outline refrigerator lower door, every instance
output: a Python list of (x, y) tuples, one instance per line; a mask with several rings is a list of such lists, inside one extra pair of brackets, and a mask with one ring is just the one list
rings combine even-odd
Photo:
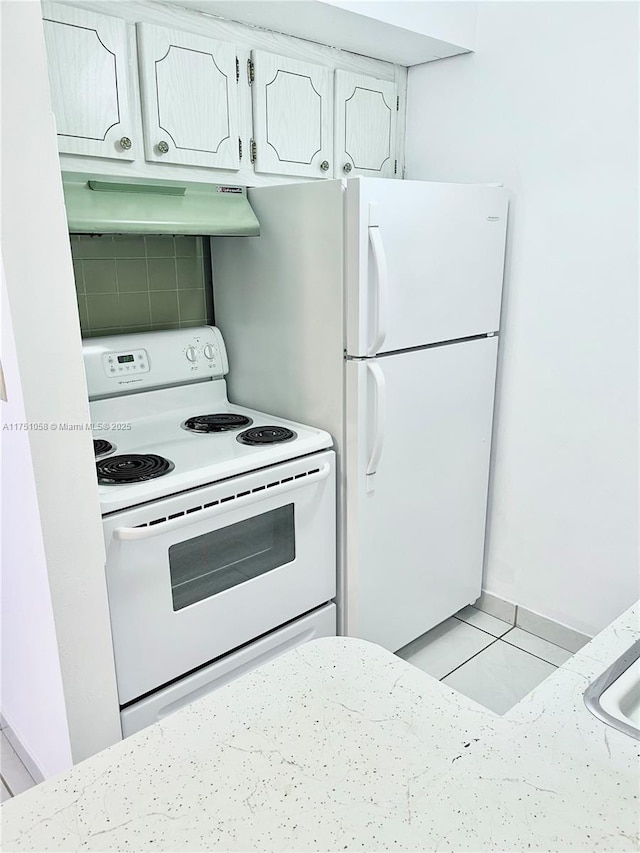
[(390, 355), (373, 360), (347, 360), (347, 422), (344, 608), (343, 627), (346, 634), (375, 642), (394, 652), (478, 598), (481, 588), (497, 350), (497, 336)]

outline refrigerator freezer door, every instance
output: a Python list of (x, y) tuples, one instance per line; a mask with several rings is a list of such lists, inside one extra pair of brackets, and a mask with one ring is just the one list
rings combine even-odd
[[(345, 633), (375, 642), (394, 652), (480, 596), (482, 571), (497, 348), (496, 336), (392, 355), (374, 360), (384, 377), (384, 404), (380, 407), (380, 379), (369, 369), (370, 361), (347, 361), (347, 380), (346, 614), (342, 615)], [(377, 458), (373, 471), (370, 462), (375, 450)]]
[(346, 237), (347, 259), (347, 353), (356, 358), (497, 331), (499, 327), (507, 212), (507, 193), (503, 188), (489, 186), (355, 178), (347, 181), (347, 218)]

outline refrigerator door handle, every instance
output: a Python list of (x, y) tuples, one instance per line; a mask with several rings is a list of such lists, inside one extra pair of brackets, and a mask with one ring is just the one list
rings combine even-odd
[(386, 403), (386, 383), (384, 375), (379, 365), (367, 362), (366, 367), (373, 377), (375, 386), (375, 410), (374, 435), (372, 447), (366, 470), (366, 493), (374, 492), (374, 479), (382, 452), (384, 440), (384, 427)]
[(368, 352), (369, 356), (376, 356), (386, 337), (386, 320), (388, 313), (388, 271), (385, 251), (379, 225), (369, 225), (368, 229), (374, 264), (376, 288), (375, 307), (375, 334)]

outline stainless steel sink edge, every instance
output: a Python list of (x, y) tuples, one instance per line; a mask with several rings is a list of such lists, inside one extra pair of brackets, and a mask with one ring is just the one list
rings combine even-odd
[(616, 718), (603, 709), (600, 704), (600, 697), (640, 656), (640, 640), (638, 640), (609, 667), (589, 685), (583, 695), (584, 702), (588, 710), (603, 722), (612, 727), (635, 739), (640, 741), (640, 731), (636, 727)]

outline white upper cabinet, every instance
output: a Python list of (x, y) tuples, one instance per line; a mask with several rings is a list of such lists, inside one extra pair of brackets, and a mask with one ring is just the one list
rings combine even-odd
[(103, 157), (124, 160), (133, 160), (138, 156), (132, 119), (128, 72), (127, 28), (123, 20), (62, 5), (43, 3), (43, 11), (52, 104), (57, 126), (59, 152)]
[[(397, 104), (404, 110), (407, 74), (404, 68), (331, 48), (156, 2), (101, 3), (94, 0), (73, 0), (73, 5), (42, 0), (43, 16), (53, 110), (56, 121), (61, 168), (66, 171), (117, 177), (203, 181), (255, 186), (358, 175), (401, 177), (405, 121), (398, 119)], [(100, 13), (106, 6), (114, 15)]]
[(254, 144), (252, 155), (255, 172), (317, 178), (333, 176), (332, 139), (332, 124), (333, 106), (331, 72), (326, 67), (260, 51), (252, 51), (253, 73), (252, 92)]
[(396, 83), (338, 70), (335, 75), (335, 175), (358, 175), (393, 178), (397, 169), (396, 136), (398, 93)]
[(176, 30), (142, 23), (137, 25), (139, 68), (142, 96), (145, 158), (150, 161), (238, 170), (240, 166), (238, 120), (238, 85), (236, 77), (236, 50), (233, 44)]

